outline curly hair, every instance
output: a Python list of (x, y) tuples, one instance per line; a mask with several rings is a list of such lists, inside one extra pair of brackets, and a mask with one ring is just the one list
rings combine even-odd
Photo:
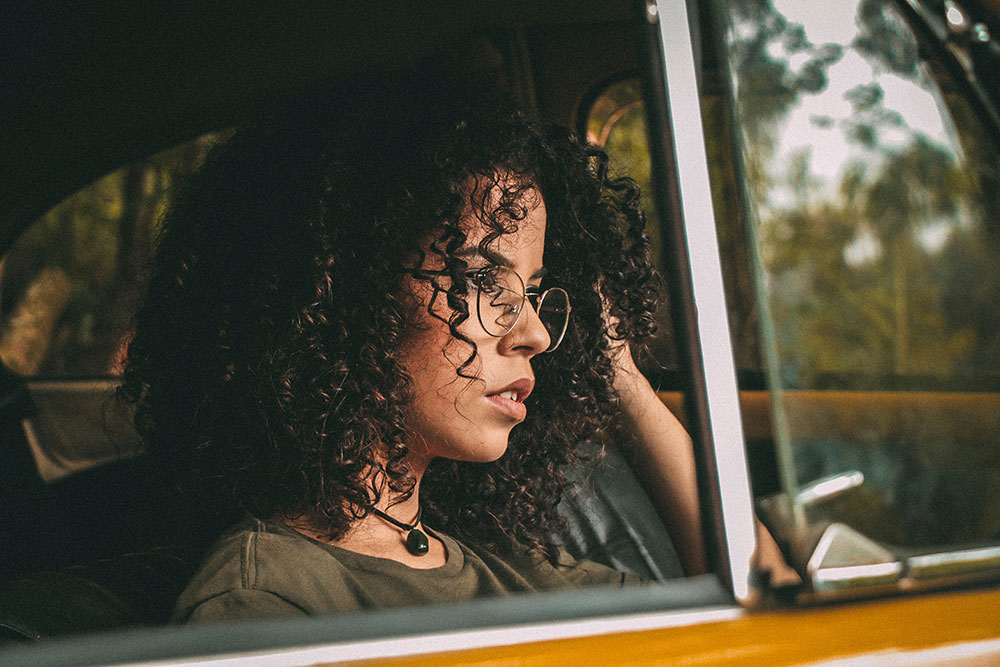
[[(415, 307), (402, 291), (405, 272), (431, 253), (438, 255), (450, 280), (425, 276), (446, 299), (452, 336), (465, 340), (457, 328), (467, 319), (465, 261), (458, 253), (466, 241), (469, 211), (489, 230), (479, 249), (489, 259), (489, 242), (514, 230), (527, 213), (521, 202), (526, 190), (538, 189), (547, 206), (546, 278), (571, 293), (574, 314), (560, 349), (533, 359), (537, 382), (528, 419), (512, 432), (507, 454), (491, 464), (436, 459), (426, 472), (420, 490), (425, 522), (492, 551), (520, 544), (554, 558), (550, 535), (559, 522), (556, 508), (566, 483), (561, 469), (576, 458), (576, 443), (616, 427), (610, 339), (640, 341), (653, 332), (656, 293), (635, 183), (609, 177), (606, 156), (560, 129), (542, 130), (486, 80), (430, 74), (374, 78), (287, 99), (214, 150), (166, 215), (144, 307), (137, 315), (119, 396), (136, 404), (136, 424), (148, 448), (197, 512), (206, 535), (213, 534), (247, 512), (259, 517), (304, 514), (321, 517), (330, 538), (340, 537), (380, 496), (377, 479), (387, 480), (392, 494), (410, 494), (415, 483), (406, 463), (411, 380), (398, 358)], [(476, 350), (455, 371), (467, 378)]]

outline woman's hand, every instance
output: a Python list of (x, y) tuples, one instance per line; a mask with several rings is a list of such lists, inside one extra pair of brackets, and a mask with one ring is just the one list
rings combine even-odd
[(768, 575), (768, 582), (770, 590), (789, 588), (801, 585), (802, 579), (794, 569), (789, 566), (772, 535), (760, 520), (755, 517), (755, 522), (757, 545), (753, 555), (753, 566), (759, 572)]

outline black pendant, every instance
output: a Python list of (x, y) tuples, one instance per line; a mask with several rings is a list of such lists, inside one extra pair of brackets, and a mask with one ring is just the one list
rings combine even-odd
[(406, 547), (409, 552), (414, 555), (419, 556), (425, 555), (429, 549), (429, 543), (426, 535), (420, 530), (415, 528), (409, 531), (406, 540)]

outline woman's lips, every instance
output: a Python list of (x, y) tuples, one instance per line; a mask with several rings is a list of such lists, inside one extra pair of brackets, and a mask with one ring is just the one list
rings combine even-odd
[(493, 393), (486, 395), (486, 399), (507, 416), (519, 422), (526, 418), (527, 410), (523, 402), (532, 392), (534, 385), (534, 380), (530, 377), (523, 377), (513, 382), (502, 389)]
[(500, 394), (486, 395), (486, 400), (488, 401), (507, 416), (519, 422), (525, 420), (527, 413), (527, 409), (524, 404)]

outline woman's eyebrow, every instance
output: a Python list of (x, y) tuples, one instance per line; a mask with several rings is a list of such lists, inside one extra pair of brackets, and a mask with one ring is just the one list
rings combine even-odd
[(491, 257), (486, 257), (478, 247), (473, 246), (460, 249), (455, 252), (454, 256), (466, 259), (472, 257), (485, 259), (492, 263), (495, 259), (497, 264), (508, 266), (512, 266), (512, 261), (507, 257), (501, 253), (490, 250)]
[[(485, 258), (478, 247), (467, 247), (454, 252), (455, 256), (463, 258), (474, 257), (480, 257), (490, 260), (490, 258)], [(493, 258), (501, 265), (510, 267), (514, 267), (514, 261), (501, 253), (495, 251), (491, 251)], [(547, 271), (546, 267), (541, 267), (530, 276), (527, 280), (535, 280), (543, 278)]]

